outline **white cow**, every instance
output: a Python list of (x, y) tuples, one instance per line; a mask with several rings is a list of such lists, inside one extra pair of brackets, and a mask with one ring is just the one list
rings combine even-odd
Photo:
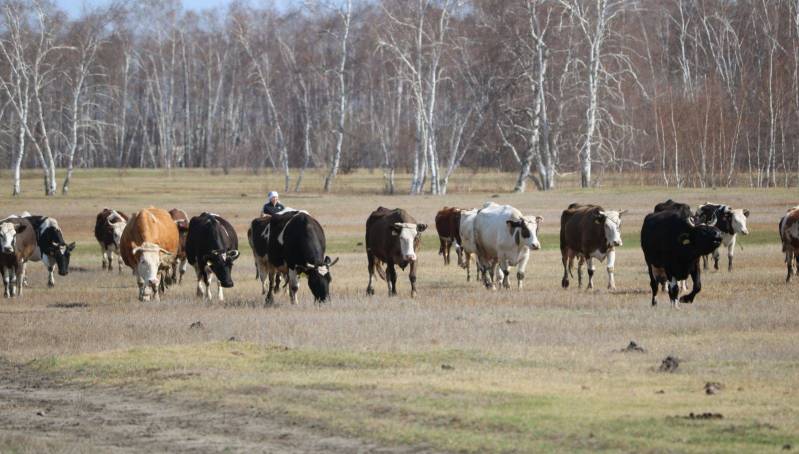
[(497, 282), (501, 281), (504, 288), (509, 288), (508, 267), (515, 266), (517, 273), (517, 282), (519, 290), (523, 287), (524, 274), (531, 250), (537, 250), (541, 247), (537, 237), (538, 229), (543, 218), (539, 216), (525, 216), (517, 209), (508, 205), (499, 205), (488, 201), (477, 213), (474, 222), (475, 241), (478, 254), (478, 266), (487, 271), (483, 279), (487, 288), (494, 288), (494, 284), (490, 280), (489, 276), (495, 276)]
[[(711, 218), (715, 218), (716, 221), (714, 225), (721, 231), (722, 239), (722, 244), (727, 248), (728, 264), (728, 271), (732, 271), (733, 267), (734, 250), (738, 234), (744, 235), (748, 235), (747, 219), (750, 213), (748, 209), (732, 209), (730, 206), (721, 204), (713, 204), (708, 202), (698, 207), (696, 214), (697, 218), (702, 222), (709, 223)], [(712, 254), (715, 269), (719, 270), (719, 260), (720, 258), (719, 247)], [(708, 257), (703, 255), (703, 266), (706, 271), (708, 268)]]

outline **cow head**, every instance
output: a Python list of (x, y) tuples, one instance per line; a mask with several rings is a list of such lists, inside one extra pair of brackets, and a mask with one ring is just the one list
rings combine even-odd
[(692, 251), (692, 255), (700, 256), (710, 254), (718, 248), (722, 240), (720, 230), (715, 227), (707, 225), (698, 225), (691, 228), (686, 232), (679, 235), (678, 240), (678, 247), (683, 249)]
[(239, 256), (239, 250), (228, 250), (230, 251), (220, 250), (213, 251), (204, 257), (205, 262), (207, 267), (210, 268), (219, 281), (221, 286), (225, 288), (229, 288), (234, 286), (231, 274), (233, 263)]
[(733, 232), (737, 234), (748, 235), (749, 233), (747, 226), (747, 219), (749, 215), (749, 210), (745, 209), (733, 209), (730, 213)]
[(623, 245), (621, 234), (621, 216), (628, 211), (626, 209), (621, 211), (600, 211), (594, 214), (594, 222), (599, 225), (603, 226), (608, 248), (619, 247)]
[(112, 229), (113, 241), (116, 247), (118, 248), (121, 240), (122, 234), (125, 228), (127, 223), (124, 218), (118, 217), (112, 218), (116, 221), (112, 221), (111, 215), (106, 221), (108, 226)]
[(133, 247), (132, 252), (135, 257), (137, 262), (136, 273), (139, 279), (152, 288), (153, 292), (156, 292), (160, 281), (158, 273), (162, 260), (162, 256), (168, 256), (173, 254), (152, 242), (144, 242), (139, 246)]
[(398, 222), (392, 225), (392, 235), (399, 237), (401, 253), (403, 260), (410, 262), (416, 261), (416, 249), (421, 239), (421, 233), (427, 228), (427, 224), (400, 223)]
[(330, 269), (337, 263), (339, 259), (331, 260), (329, 256), (326, 256), (322, 264), (314, 265), (309, 263), (304, 266), (297, 266), (298, 271), (305, 273), (308, 278), (308, 285), (316, 301), (323, 302), (327, 300), (329, 296), (329, 286), (332, 280)]
[(69, 273), (69, 267), (71, 252), (77, 247), (75, 242), (68, 244), (53, 242), (52, 245), (52, 257), (55, 261), (57, 265), (59, 275), (64, 276)]
[(27, 227), (27, 225), (23, 224), (16, 225), (9, 222), (0, 224), (0, 250), (4, 253), (11, 254), (15, 252), (16, 239), (16, 235), (24, 231)]
[(520, 219), (511, 219), (506, 221), (507, 225), (509, 226), (511, 235), (514, 239), (517, 246), (524, 246), (532, 250), (537, 250), (541, 248), (537, 235), (540, 224), (544, 219), (540, 216), (533, 217), (531, 216), (524, 216)]

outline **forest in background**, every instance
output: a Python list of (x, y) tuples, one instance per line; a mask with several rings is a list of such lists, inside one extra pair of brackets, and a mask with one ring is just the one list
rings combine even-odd
[[(133, 0), (90, 9), (73, 18), (45, 0), (1, 0), (0, 13), (0, 165), (10, 170), (11, 193), (21, 194), (21, 174), (27, 169), (41, 169), (45, 194), (67, 193), (75, 168), (246, 168), (281, 172), (284, 191), (302, 191), (303, 177), (324, 178), (324, 191), (335, 191), (336, 176), (360, 167), (383, 172), (383, 192), (446, 194), (450, 178), (460, 167), (513, 172), (515, 191), (555, 189), (560, 175), (577, 173), (582, 187), (600, 186), (605, 176), (635, 172), (652, 174), (655, 183), (673, 187), (792, 186), (799, 184), (799, 0), (307, 0), (286, 8), (257, 2), (236, 2), (224, 10), (196, 12), (183, 9), (178, 0)], [(395, 174), (410, 173), (410, 184), (398, 185)]]

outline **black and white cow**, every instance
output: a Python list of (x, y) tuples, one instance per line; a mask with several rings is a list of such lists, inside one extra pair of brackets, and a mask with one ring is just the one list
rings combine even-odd
[(326, 240), (323, 228), (317, 220), (304, 211), (296, 211), (288, 212), (284, 211), (272, 216), (270, 223), (270, 230), (267, 253), (270, 264), (280, 273), (287, 273), (290, 295), (292, 304), (297, 304), (297, 292), (299, 288), (298, 276), (302, 274), (307, 276), (309, 288), (316, 302), (325, 302), (329, 297), (329, 288), (332, 278), (330, 272), (330, 268), (337, 263), (338, 259), (332, 260), (325, 255), (326, 247)]
[(55, 287), (54, 270), (57, 266), (59, 275), (66, 276), (69, 272), (69, 268), (71, 252), (75, 249), (75, 242), (67, 244), (64, 239), (63, 234), (56, 219), (51, 217), (35, 215), (31, 215), (27, 213), (23, 213), (22, 217), (29, 221), (33, 227), (36, 238), (37, 246), (33, 254), (28, 260), (32, 262), (42, 261), (48, 271), (48, 287)]
[(215, 214), (204, 212), (198, 216), (192, 217), (189, 223), (185, 249), (188, 262), (194, 267), (198, 278), (197, 295), (209, 300), (212, 298), (210, 290), (211, 283), (215, 277), (218, 281), (218, 298), (221, 302), (224, 298), (223, 288), (229, 288), (234, 286), (231, 274), (233, 263), (239, 256), (237, 235), (232, 225), (221, 217)]
[[(708, 202), (698, 207), (695, 217), (698, 223), (710, 223), (714, 218), (716, 219), (715, 226), (721, 231), (722, 239), (722, 244), (727, 248), (728, 262), (728, 271), (732, 271), (733, 265), (734, 250), (736, 243), (737, 234), (748, 235), (747, 219), (750, 213), (748, 209), (732, 209), (730, 206), (721, 204), (713, 204)], [(719, 247), (711, 253), (714, 261), (714, 269), (718, 271), (720, 258)], [(706, 271), (709, 268), (708, 263), (709, 261), (707, 256), (703, 256), (703, 266)]]
[(649, 214), (645, 217), (641, 231), (641, 243), (649, 273), (652, 296), (652, 306), (656, 305), (656, 297), (659, 285), (668, 282), (668, 292), (673, 307), (677, 309), (679, 290), (678, 281), (686, 279), (690, 274), (693, 282), (693, 290), (688, 294), (680, 297), (679, 302), (691, 303), (701, 289), (699, 258), (715, 250), (721, 243), (721, 233), (717, 228), (707, 225), (695, 225), (692, 220), (683, 218), (680, 213), (673, 211), (665, 211)]

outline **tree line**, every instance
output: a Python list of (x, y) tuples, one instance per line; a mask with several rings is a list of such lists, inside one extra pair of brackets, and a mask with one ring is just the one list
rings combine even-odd
[[(12, 193), (21, 194), (21, 171), (41, 167), (45, 194), (68, 193), (74, 168), (230, 168), (272, 169), (283, 174), (285, 191), (301, 191), (306, 169), (323, 170), (325, 191), (334, 190), (337, 175), (358, 168), (380, 169), (386, 192), (446, 194), (451, 175), (461, 167), (505, 170), (516, 174), (515, 191), (555, 189), (560, 175), (576, 173), (583, 188), (599, 185), (606, 174), (648, 173), (655, 182), (669, 186), (794, 186), (799, 184), (799, 0), (309, 0), (290, 8), (237, 2), (222, 10), (199, 12), (183, 9), (179, 0), (134, 0), (93, 8), (73, 18), (45, 0), (0, 0), (0, 162), (11, 170)], [(410, 187), (396, 187), (395, 173), (410, 173)], [(57, 181), (58, 168), (66, 169), (64, 180)]]

